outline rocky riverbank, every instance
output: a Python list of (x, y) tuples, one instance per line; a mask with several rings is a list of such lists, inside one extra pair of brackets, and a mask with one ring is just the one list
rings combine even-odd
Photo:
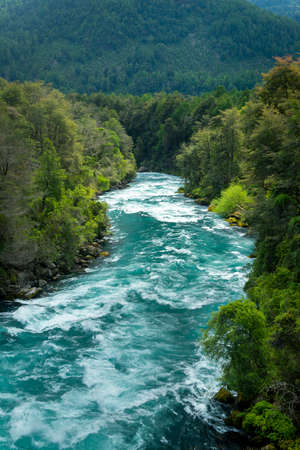
[(71, 273), (76, 273), (84, 271), (94, 259), (107, 257), (110, 254), (104, 250), (105, 238), (100, 239), (96, 239), (91, 243), (80, 248), (77, 253), (72, 266), (51, 262), (47, 264), (39, 264), (33, 263), (25, 267), (18, 268), (14, 267), (2, 267), (0, 270), (1, 281), (0, 279), (0, 299), (5, 300), (12, 300), (16, 298), (20, 298), (29, 300), (38, 296), (46, 289), (49, 283), (56, 281)]
[[(81, 247), (78, 251), (72, 265), (68, 267), (66, 264), (53, 262), (38, 264), (40, 263), (33, 262), (24, 267), (5, 266), (5, 265), (0, 266), (0, 300), (13, 300), (19, 298), (27, 300), (37, 297), (42, 294), (50, 283), (60, 280), (65, 276), (72, 273), (78, 273), (82, 272), (89, 266), (91, 262), (98, 258), (104, 258), (110, 255), (104, 248), (106, 240), (105, 237), (98, 237), (88, 244)], [(126, 188), (133, 178), (132, 176), (125, 179), (121, 182), (110, 187), (109, 191), (118, 190)], [(104, 192), (98, 192), (97, 197), (101, 196)]]
[[(225, 424), (231, 428), (239, 437), (242, 450), (275, 450), (279, 449), (290, 450), (298, 450), (300, 447), (300, 440), (295, 438), (295, 434), (296, 430), (289, 418), (283, 414), (278, 403), (274, 402), (270, 397), (265, 400), (263, 395), (258, 396), (255, 400), (247, 401), (241, 393), (234, 395), (223, 387), (212, 398), (217, 402), (223, 404), (228, 415), (225, 420)], [(286, 391), (292, 399), (293, 392)]]

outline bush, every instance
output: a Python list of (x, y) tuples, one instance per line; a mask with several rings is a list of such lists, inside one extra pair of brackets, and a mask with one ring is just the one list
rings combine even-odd
[(293, 439), (295, 435), (296, 430), (289, 418), (283, 414), (271, 404), (265, 401), (261, 401), (256, 404), (247, 414), (243, 422), (243, 428), (250, 433), (255, 433), (275, 443), (277, 443), (283, 440)]
[(215, 212), (220, 215), (226, 217), (238, 210), (244, 211), (246, 209), (253, 203), (253, 199), (249, 196), (247, 192), (241, 185), (237, 184), (232, 184), (226, 189), (221, 193), (221, 197), (213, 202)]

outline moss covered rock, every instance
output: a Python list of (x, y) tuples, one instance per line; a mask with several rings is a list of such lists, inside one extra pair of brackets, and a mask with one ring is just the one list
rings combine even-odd
[(42, 292), (42, 288), (38, 287), (31, 287), (33, 288), (26, 289), (26, 288), (19, 291), (19, 296), (24, 299), (28, 300), (32, 299), (36, 297)]
[(101, 257), (106, 257), (110, 256), (110, 253), (107, 251), (102, 251), (100, 254)]
[(226, 389), (223, 386), (213, 398), (217, 401), (224, 404), (228, 404), (230, 405), (234, 404), (235, 400), (235, 398), (231, 393), (231, 392)]
[(226, 425), (231, 426), (232, 426), (238, 429), (242, 429), (242, 424), (245, 417), (245, 413), (243, 413), (238, 410), (234, 410), (225, 420)]
[(238, 219), (234, 217), (231, 217), (231, 216), (225, 219), (225, 220), (232, 225), (237, 225), (238, 221)]

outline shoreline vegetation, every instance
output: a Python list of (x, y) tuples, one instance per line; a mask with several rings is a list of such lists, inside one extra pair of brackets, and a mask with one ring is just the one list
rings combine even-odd
[[(105, 203), (95, 201), (95, 195), (125, 184), (135, 176), (136, 167), (181, 175), (185, 182), (182, 193), (207, 206), (232, 224), (248, 227), (257, 235), (254, 265), (246, 286), (247, 298), (228, 303), (212, 316), (201, 342), (209, 356), (216, 359), (223, 367), (222, 383), (224, 388), (215, 399), (236, 406), (226, 423), (254, 436), (249, 445), (256, 448), (299, 450), (300, 406), (300, 349), (300, 151), (300, 59), (277, 58), (275, 67), (263, 76), (263, 83), (252, 91), (227, 91), (222, 87), (200, 97), (186, 96), (178, 93), (135, 96), (97, 93), (90, 95), (71, 94), (67, 96), (41, 83), (10, 83), (0, 80), (1, 149), (0, 162), (0, 256), (1, 294), (6, 294), (7, 286), (27, 289), (31, 272), (37, 268), (37, 289), (57, 275), (85, 265), (103, 251), (102, 244), (108, 229)], [(236, 400), (229, 392), (238, 392)]]
[(0, 169), (0, 292), (1, 298), (12, 298), (18, 295), (28, 298), (36, 296), (48, 282), (77, 268), (85, 266), (87, 261), (102, 252), (101, 246), (108, 229), (108, 222), (105, 203), (98, 201), (95, 196), (112, 188), (124, 185), (135, 176), (136, 166), (132, 150), (133, 144), (114, 112), (104, 108), (100, 110), (71, 96), (67, 97), (60, 92), (40, 82), (10, 83), (0, 79), (0, 114), (1, 118)]
[[(299, 110), (300, 80), (300, 59), (295, 61), (291, 58), (278, 58), (275, 67), (264, 76), (263, 84), (257, 88), (242, 108), (229, 108), (196, 132), (189, 143), (183, 145), (177, 156), (178, 163), (185, 175), (184, 193), (201, 204), (210, 205), (209, 209), (216, 212), (230, 223), (239, 226), (250, 226), (257, 235), (254, 266), (245, 287), (247, 298), (228, 303), (213, 314), (201, 342), (209, 356), (219, 361), (223, 369), (222, 382), (224, 386), (214, 399), (221, 402), (234, 405), (233, 413), (226, 420), (227, 425), (239, 428), (251, 436), (249, 443), (252, 448), (284, 449), (295, 450), (300, 448), (299, 430), (300, 426), (300, 355), (299, 351), (300, 333), (300, 246), (299, 231), (300, 195)], [(238, 392), (234, 399), (229, 390)]]

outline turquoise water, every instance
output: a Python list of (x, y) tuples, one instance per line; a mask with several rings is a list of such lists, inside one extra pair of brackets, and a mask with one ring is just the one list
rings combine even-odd
[(96, 262), (85, 274), (70, 277), (57, 284), (47, 296), (25, 303), (0, 315), (1, 344), (0, 419), (0, 449), (27, 449), (126, 450), (239, 448), (223, 439), (226, 428), (223, 424), (224, 410), (209, 399), (218, 387), (219, 368), (203, 355), (197, 341), (212, 312), (229, 299), (239, 298), (243, 293), (253, 242), (243, 231), (230, 226), (215, 215), (176, 192), (181, 183), (179, 178), (161, 174), (142, 174), (125, 190), (108, 193), (104, 198), (109, 203), (113, 235), (107, 247), (111, 257)]

